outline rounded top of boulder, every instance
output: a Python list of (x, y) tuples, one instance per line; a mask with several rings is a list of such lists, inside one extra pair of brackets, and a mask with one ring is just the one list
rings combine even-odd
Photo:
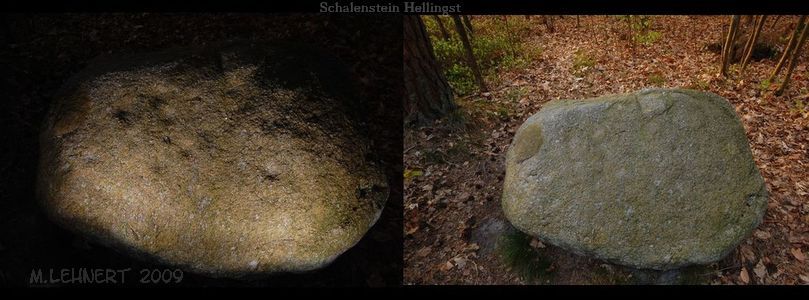
[(508, 219), (520, 230), (575, 252), (639, 268), (667, 269), (716, 261), (725, 256), (750, 234), (763, 218), (768, 195), (764, 182), (754, 162), (743, 127), (730, 104), (715, 94), (683, 89), (649, 89), (630, 94), (612, 95), (586, 100), (558, 100), (549, 102), (518, 129), (507, 155), (502, 207)]
[(380, 216), (388, 195), (387, 181), (371, 150), (365, 124), (346, 67), (330, 56), (296, 46), (258, 46), (230, 45), (201, 50), (175, 49), (164, 52), (100, 59), (68, 82), (49, 113), (41, 137), (41, 157), (38, 192), (44, 208), (53, 219), (73, 231), (134, 254), (217, 276), (309, 270), (323, 267), (357, 243)]

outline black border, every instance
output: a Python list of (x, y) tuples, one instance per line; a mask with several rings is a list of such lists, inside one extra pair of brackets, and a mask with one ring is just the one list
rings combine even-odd
[[(302, 296), (325, 296), (331, 298), (337, 298), (344, 296), (355, 298), (378, 297), (385, 299), (412, 299), (416, 297), (426, 296), (433, 299), (457, 299), (467, 297), (478, 299), (504, 300), (519, 297), (529, 297), (535, 299), (569, 299), (576, 296), (588, 296), (601, 299), (607, 299), (611, 297), (651, 299), (679, 297), (694, 295), (701, 298), (716, 297), (720, 299), (740, 299), (740, 296), (745, 298), (772, 299), (783, 297), (790, 299), (803, 299), (809, 290), (808, 286), (677, 286), (556, 286), (408, 286), (377, 288), (289, 288), (265, 290), (220, 288), (188, 289), (172, 289), (160, 288), (127, 290), (126, 294), (134, 299), (153, 294), (169, 296), (175, 293), (186, 297), (198, 294), (212, 297), (225, 296), (231, 299), (243, 295), (236, 295), (240, 292), (252, 294), (258, 292), (261, 298), (276, 299), (297, 299)], [(41, 289), (28, 289), (4, 290), (7, 292), (45, 295), (61, 297), (66, 297), (72, 293), (83, 296), (94, 296), (93, 294), (112, 298), (120, 295), (121, 290), (113, 289)]]
[(213, 0), (189, 1), (141, 0), (86, 0), (64, 1), (27, 0), (25, 1), (4, 1), (0, 6), (4, 12), (123, 12), (127, 11), (150, 12), (160, 11), (175, 12), (214, 12), (289, 13), (320, 13), (320, 3), (325, 2), (332, 4), (337, 2), (343, 6), (350, 3), (361, 4), (397, 5), (403, 10), (404, 2), (427, 2), (437, 5), (461, 5), (461, 14), (806, 14), (809, 10), (809, 3), (803, 0), (771, 0), (756, 3), (752, 1), (732, 0), (665, 0), (661, 1), (621, 0), (425, 0), (323, 0), (265, 1), (235, 0), (219, 1)]

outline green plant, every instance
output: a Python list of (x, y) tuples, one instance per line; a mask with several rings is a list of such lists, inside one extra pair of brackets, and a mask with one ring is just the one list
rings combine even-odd
[(651, 16), (643, 15), (621, 15), (616, 17), (621, 21), (627, 23), (630, 31), (628, 38), (630, 38), (633, 43), (645, 45), (650, 45), (659, 40), (662, 34), (659, 32), (650, 30), (653, 22)]
[(446, 71), (446, 76), (448, 81), (453, 88), (457, 94), (462, 95), (470, 94), (477, 90), (477, 86), (476, 85), (470, 68), (460, 63), (457, 63), (450, 66)]
[(507, 108), (503, 107), (499, 107), (494, 113), (497, 117), (504, 121), (509, 119), (510, 117), (510, 110)]
[(544, 49), (539, 45), (535, 44), (537, 43), (525, 42), (527, 43), (522, 43), (520, 46), (520, 50), (521, 56), (527, 59), (528, 60), (538, 59), (541, 55)]
[(522, 87), (514, 87), (516, 88), (511, 88), (506, 91), (505, 95), (505, 99), (510, 102), (518, 102), (526, 93), (526, 89)]
[(636, 42), (637, 42), (644, 45), (650, 45), (657, 41), (661, 37), (661, 33), (656, 31), (647, 31), (649, 32), (636, 34), (634, 37)]
[(645, 31), (649, 29), (652, 23), (651, 17), (644, 15), (628, 15), (627, 17), (631, 27), (633, 30), (641, 32)]
[(648, 83), (652, 85), (659, 86), (660, 86), (666, 82), (666, 80), (661, 74), (657, 73), (651, 73), (647, 78)]
[(528, 60), (527, 60), (521, 56), (507, 55), (502, 59), (502, 61), (501, 65), (503, 69), (517, 69), (526, 67), (528, 64)]
[(711, 85), (707, 82), (706, 81), (697, 79), (697, 80), (690, 85), (689, 88), (693, 89), (702, 90), (708, 90), (710, 86)]
[(546, 280), (552, 278), (551, 262), (536, 249), (530, 245), (532, 237), (518, 231), (514, 230), (503, 235), (498, 244), (498, 248), (501, 258), (506, 265), (527, 281)]
[(759, 84), (759, 89), (763, 91), (765, 91), (769, 89), (771, 85), (771, 82), (767, 79), (766, 79)]
[(799, 114), (804, 118), (809, 118), (809, 105), (808, 105), (801, 100), (795, 100), (794, 103), (794, 107), (790, 108), (790, 112), (793, 113)]
[[(510, 17), (505, 19), (498, 17), (476, 18), (474, 37), (471, 41), (472, 49), (477, 62), (485, 78), (494, 77), (502, 71), (523, 68), (541, 54), (542, 48), (531, 44), (523, 43), (522, 39), (531, 32), (531, 24), (522, 18)], [(446, 40), (442, 37), (436, 24), (432, 18), (424, 18), (425, 25), (430, 35), (435, 54), (438, 61), (444, 69), (449, 82), (456, 94), (463, 95), (474, 93), (477, 89), (471, 70), (467, 65), (464, 48), (456, 33), (450, 39)]]
[(573, 60), (573, 71), (574, 75), (581, 76), (588, 70), (596, 65), (596, 61), (588, 54), (580, 49), (574, 53)]

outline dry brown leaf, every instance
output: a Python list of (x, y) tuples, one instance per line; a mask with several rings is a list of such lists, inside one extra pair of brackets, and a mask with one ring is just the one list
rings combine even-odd
[(405, 235), (411, 235), (418, 231), (419, 230), (419, 226), (414, 226), (407, 229), (406, 230)]
[(535, 238), (530, 241), (530, 246), (534, 248), (538, 248), (539, 249), (547, 247), (539, 240)]
[(433, 249), (429, 246), (419, 249), (416, 253), (416, 255), (419, 257), (425, 257), (429, 255)]
[(454, 266), (451, 261), (448, 261), (440, 267), (441, 271), (448, 271), (455, 267)]
[(742, 258), (746, 261), (751, 261), (749, 262), (755, 261), (756, 257), (755, 254), (750, 246), (745, 244), (741, 246), (740, 251), (742, 255)]
[(755, 275), (760, 279), (762, 279), (766, 277), (767, 273), (766, 267), (761, 260), (760, 262), (755, 266), (754, 271)]
[(457, 269), (464, 269), (466, 265), (467, 261), (467, 259), (463, 257), (457, 256), (453, 258), (452, 261), (454, 261), (456, 266), (459, 268)]
[(470, 244), (464, 248), (464, 252), (469, 251), (476, 251), (480, 249), (479, 245), (476, 243), (472, 243)]
[(741, 281), (746, 284), (749, 284), (750, 280), (747, 270), (747, 269), (743, 267), (740, 272), (739, 276)]
[(791, 251), (792, 255), (798, 260), (802, 262), (804, 262), (806, 259), (805, 255), (802, 252), (800, 248), (792, 248)]

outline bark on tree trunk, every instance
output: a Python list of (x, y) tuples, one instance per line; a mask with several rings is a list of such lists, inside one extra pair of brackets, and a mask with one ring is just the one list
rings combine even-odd
[(731, 18), (731, 23), (728, 34), (722, 49), (722, 57), (721, 62), (720, 73), (723, 77), (727, 77), (727, 70), (733, 55), (733, 49), (735, 42), (735, 37), (737, 32), (740, 19), (740, 15), (733, 15)]
[(438, 26), (444, 40), (449, 40), (450, 38), (450, 36), (439, 16), (435, 15), (432, 15)]
[(415, 15), (404, 15), (403, 20), (404, 39), (403, 44), (403, 73), (405, 89), (404, 97), (405, 115), (405, 122), (409, 124), (422, 124), (439, 118), (454, 110), (456, 107), (454, 103), (452, 91), (434, 55), (432, 46), (421, 19)]
[(761, 15), (756, 18), (755, 28), (750, 37), (745, 48), (740, 69), (740, 72), (744, 72), (747, 65), (748, 64), (757, 40), (763, 27), (764, 23), (766, 19), (766, 15)]
[(453, 19), (455, 24), (456, 29), (460, 37), (465, 49), (465, 54), (467, 62), (471, 70), (480, 89), (480, 91), (484, 92), (488, 90), (483, 79), (482, 75), (475, 58), (472, 47), (466, 32), (465, 27), (461, 18), (457, 15), (453, 15)]
[[(807, 32), (809, 28), (807, 28), (808, 23), (807, 25), (803, 25), (804, 29), (802, 31), (799, 39), (790, 56), (789, 63), (783, 82), (776, 91), (776, 95), (781, 95), (785, 89), (788, 85), (790, 81), (791, 74), (795, 67), (797, 61), (800, 56), (802, 47), (805, 41), (807, 36)], [(799, 28), (803, 23), (799, 23)]]
[(789, 39), (787, 46), (784, 51), (772, 74), (767, 80), (771, 83), (780, 72), (784, 64), (789, 56), (797, 41), (798, 35), (806, 18), (806, 15), (802, 15), (799, 20)]
[(774, 20), (772, 26), (771, 24), (771, 29), (775, 28), (776, 24), (777, 24), (781, 17), (781, 15), (776, 15), (775, 19)]
[(555, 29), (553, 25), (552, 16), (548, 15), (543, 15), (543, 21), (549, 33), (554, 33)]
[(470, 39), (473, 38), (474, 33), (474, 29), (470, 20), (467, 15), (463, 15), (462, 18), (463, 21), (468, 31), (468, 35)]

